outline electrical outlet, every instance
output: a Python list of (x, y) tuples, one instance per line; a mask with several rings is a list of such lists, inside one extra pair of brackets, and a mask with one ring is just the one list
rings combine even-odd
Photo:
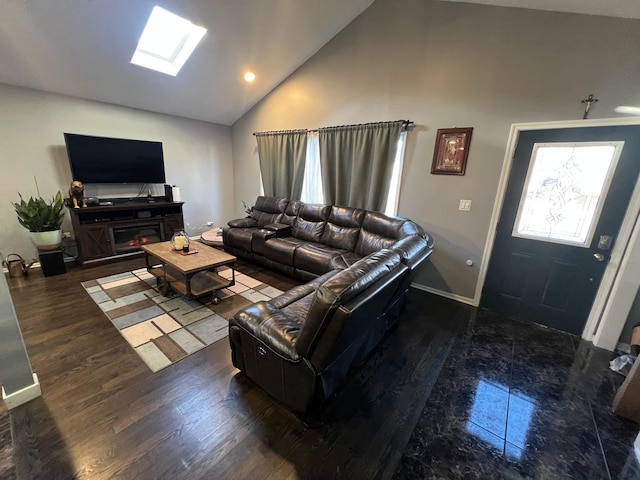
[(462, 211), (470, 211), (472, 202), (471, 200), (461, 199), (459, 203), (459, 210)]

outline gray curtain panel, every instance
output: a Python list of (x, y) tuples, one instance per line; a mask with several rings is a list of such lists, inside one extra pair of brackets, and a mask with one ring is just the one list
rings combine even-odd
[(389, 190), (394, 158), (396, 154), (398, 141), (404, 124), (402, 121), (324, 128), (319, 129), (319, 145), (323, 187), (325, 203), (330, 203), (379, 211), (384, 210)]
[(298, 130), (296, 131), (268, 132), (256, 133), (259, 160), (265, 195), (270, 196), (279, 196), (294, 199), (299, 199), (301, 195), (306, 155), (307, 139), (307, 130)]

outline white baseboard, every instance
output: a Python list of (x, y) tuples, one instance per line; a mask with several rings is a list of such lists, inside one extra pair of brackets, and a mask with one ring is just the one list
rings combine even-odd
[(474, 299), (466, 297), (443, 291), (415, 283), (411, 283), (411, 287), (424, 291), (456, 301), (473, 306), (474, 306)]
[(12, 409), (36, 398), (41, 395), (41, 390), (39, 381), (36, 373), (32, 373), (34, 384), (28, 386), (7, 396), (4, 387), (2, 389), (2, 397), (5, 402), (8, 409)]

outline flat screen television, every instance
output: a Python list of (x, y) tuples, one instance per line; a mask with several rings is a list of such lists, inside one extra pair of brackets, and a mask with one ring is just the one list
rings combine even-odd
[(89, 184), (102, 183), (139, 183), (143, 184), (166, 183), (165, 175), (162, 142), (100, 137), (69, 133), (64, 133), (65, 141), (73, 179)]

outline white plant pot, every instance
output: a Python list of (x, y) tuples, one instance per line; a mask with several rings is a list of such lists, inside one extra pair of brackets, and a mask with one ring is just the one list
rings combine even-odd
[(30, 232), (31, 237), (32, 241), (36, 246), (38, 250), (42, 251), (53, 250), (59, 247), (61, 243), (62, 237), (62, 233), (60, 229), (56, 231), (36, 232)]

